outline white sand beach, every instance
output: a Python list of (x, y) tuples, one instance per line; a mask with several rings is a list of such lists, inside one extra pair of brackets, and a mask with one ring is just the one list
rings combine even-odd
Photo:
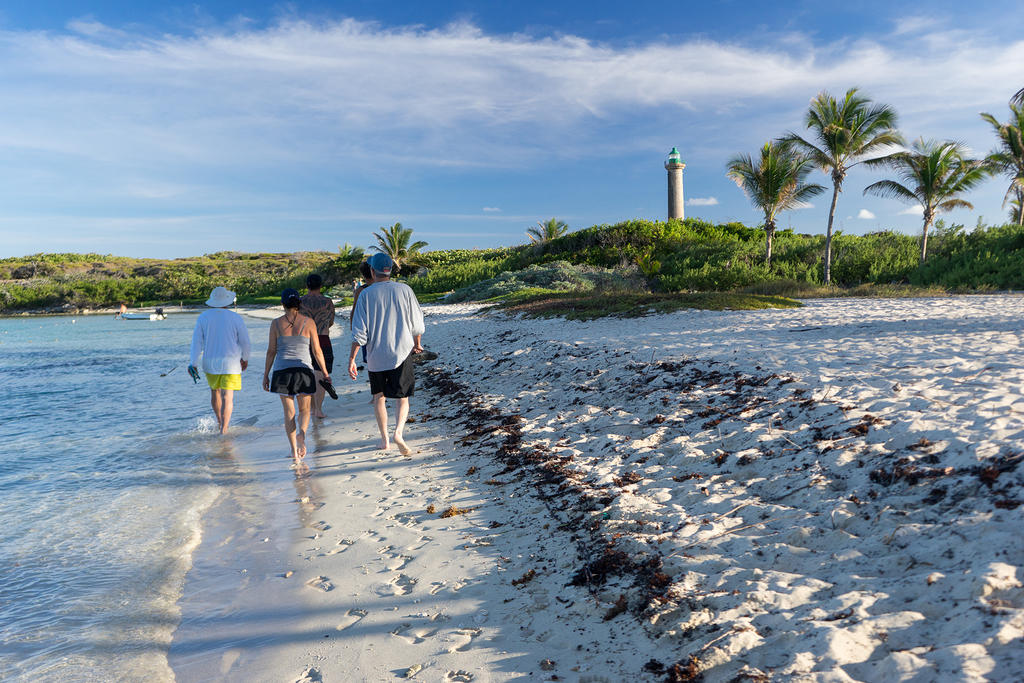
[(365, 383), (342, 380), (347, 342), (336, 341), (338, 401), (325, 404), (329, 418), (315, 430), (308, 475), (295, 478), (270, 444), (259, 466), (282, 473), (267, 513), (257, 513), (247, 533), (211, 531), (224, 557), (233, 547), (264, 548), (253, 567), (207, 566), (211, 590), (205, 607), (194, 596), (171, 652), (177, 680), (349, 681), (666, 680), (745, 681), (1003, 681), (1024, 679), (1024, 542), (1021, 535), (1024, 494), (1024, 369), (1019, 356), (1024, 334), (1024, 298), (1014, 294), (926, 299), (818, 299), (797, 310), (681, 313), (583, 323), (476, 314), (474, 305), (430, 306), (424, 344), (441, 357), (420, 367), (408, 436), (413, 456), (378, 452)]

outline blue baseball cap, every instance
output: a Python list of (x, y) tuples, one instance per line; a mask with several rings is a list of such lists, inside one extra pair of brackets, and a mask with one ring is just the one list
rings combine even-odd
[(392, 259), (387, 253), (379, 252), (371, 256), (368, 261), (371, 268), (374, 272), (384, 274), (390, 274), (394, 264)]

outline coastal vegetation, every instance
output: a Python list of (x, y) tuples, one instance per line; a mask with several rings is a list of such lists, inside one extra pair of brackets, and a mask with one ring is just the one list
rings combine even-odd
[[(860, 236), (835, 232), (833, 244), (832, 286), (825, 286), (823, 268), (825, 236), (800, 234), (787, 229), (776, 230), (771, 268), (763, 264), (764, 230), (737, 223), (715, 224), (692, 218), (681, 221), (633, 221), (591, 227), (569, 233), (543, 244), (478, 250), (441, 250), (422, 252), (423, 267), (406, 279), (423, 301), (436, 301), (453, 291), (448, 300), (488, 300), (533, 288), (578, 293), (631, 292), (638, 295), (703, 292), (729, 292), (804, 297), (818, 296), (926, 294), (1024, 289), (1024, 227), (1014, 224), (968, 228), (936, 220), (928, 260), (921, 264), (917, 237), (887, 230)], [(222, 284), (239, 293), (239, 302), (274, 301), (283, 287), (302, 288), (306, 274), (319, 271), (338, 295), (346, 294), (364, 253), (347, 245), (335, 251), (282, 254), (223, 252), (176, 260), (140, 259), (94, 254), (41, 254), (0, 260), (0, 310), (5, 313), (91, 309), (116, 306), (121, 300), (133, 305), (203, 302), (213, 286)], [(654, 272), (640, 268), (643, 262), (660, 264)]]

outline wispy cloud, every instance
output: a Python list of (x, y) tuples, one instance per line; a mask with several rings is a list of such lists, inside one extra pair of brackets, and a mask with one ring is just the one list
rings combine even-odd
[(872, 212), (866, 209), (861, 208), (856, 217), (859, 219), (868, 220), (876, 219), (876, 215)]
[(686, 205), (699, 206), (714, 206), (719, 204), (718, 198), (712, 196), (710, 197), (696, 197), (686, 200)]
[(483, 206), (482, 211), (486, 213), (500, 212), (501, 210), (500, 208), (496, 207), (484, 207)]
[(913, 205), (915, 206), (908, 207), (898, 212), (897, 215), (908, 215), (923, 216), (923, 207), (920, 205)]

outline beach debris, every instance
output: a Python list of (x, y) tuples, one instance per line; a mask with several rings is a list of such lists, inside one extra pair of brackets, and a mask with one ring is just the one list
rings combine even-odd
[(702, 679), (700, 667), (700, 661), (696, 655), (691, 654), (685, 661), (681, 661), (674, 664), (669, 668), (666, 679), (666, 683), (695, 683)]
[(512, 585), (517, 586), (524, 585), (529, 582), (533, 580), (536, 576), (536, 572), (534, 569), (530, 569), (521, 576), (520, 578), (512, 580)]
[(607, 610), (603, 618), (604, 621), (609, 621), (628, 610), (628, 600), (625, 594), (621, 594), (612, 607)]
[(427, 514), (434, 514), (436, 511), (435, 505), (433, 504), (429, 504), (426, 509)]
[(318, 576), (306, 582), (306, 585), (326, 592), (331, 591), (334, 587), (333, 583), (325, 576)]
[(926, 580), (928, 585), (932, 585), (940, 580), (945, 577), (945, 574), (938, 572), (933, 572), (928, 575)]
[(282, 576), (284, 578), (289, 578), (294, 575), (294, 571), (293, 570), (289, 570), (283, 573)]
[(417, 663), (407, 668), (403, 675), (404, 678), (411, 679), (423, 669), (423, 665)]
[(449, 518), (460, 515), (466, 514), (474, 510), (476, 508), (460, 508), (454, 505), (451, 505), (439, 515), (442, 518)]
[(470, 476), (474, 474), (479, 470), (476, 466), (471, 466), (467, 471), (465, 476)]
[(541, 670), (546, 671), (552, 671), (557, 667), (556, 662), (550, 659), (543, 659), (539, 664)]
[(643, 670), (651, 673), (658, 674), (665, 672), (665, 667), (663, 663), (653, 658), (646, 662), (643, 667)]

